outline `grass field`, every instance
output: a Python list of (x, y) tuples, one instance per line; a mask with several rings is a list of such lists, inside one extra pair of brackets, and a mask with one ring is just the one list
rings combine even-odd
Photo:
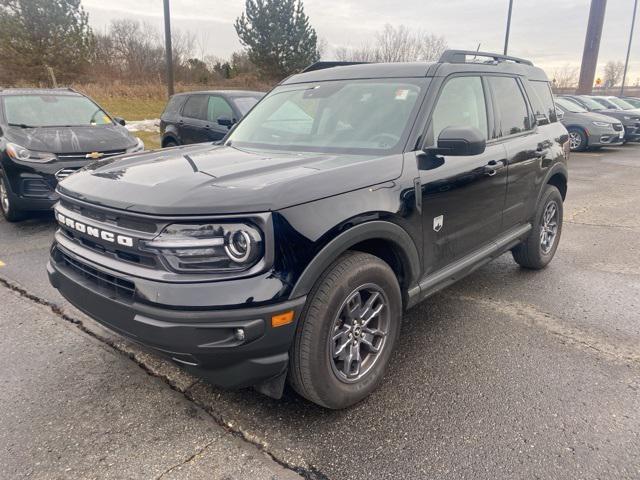
[(141, 132), (132, 132), (132, 134), (142, 139), (145, 144), (145, 148), (148, 150), (151, 150), (160, 148), (160, 137), (159, 133), (153, 132), (139, 131)]

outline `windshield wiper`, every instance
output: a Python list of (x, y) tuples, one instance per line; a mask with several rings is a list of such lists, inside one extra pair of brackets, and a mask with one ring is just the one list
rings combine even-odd
[(8, 123), (9, 126), (13, 126), (18, 127), (25, 129), (30, 128), (38, 128), (37, 126), (33, 126), (22, 123)]

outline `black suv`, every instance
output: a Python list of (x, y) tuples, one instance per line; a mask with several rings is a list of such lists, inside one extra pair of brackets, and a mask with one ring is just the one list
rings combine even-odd
[(233, 125), (239, 121), (265, 94), (264, 92), (250, 91), (204, 91), (176, 94), (170, 98), (161, 117), (160, 126), (163, 147), (172, 147), (178, 145), (217, 141), (222, 140)]
[(279, 398), (286, 378), (301, 395), (328, 408), (344, 408), (364, 398), (379, 385), (399, 335), (403, 311), (509, 250), (524, 268), (541, 269), (551, 261), (559, 244), (567, 184), (568, 133), (557, 118), (546, 74), (525, 60), (482, 52), (447, 51), (437, 63), (365, 64), (324, 68), (320, 63), (281, 82), (239, 123), (221, 145), (202, 144), (102, 160), (61, 182), (56, 215), (59, 225), (48, 266), (50, 281), (70, 302), (111, 329), (155, 349), (213, 383), (225, 387), (255, 386), (261, 392)]
[(144, 150), (143, 142), (130, 134), (124, 126), (124, 120), (111, 117), (98, 105), (87, 97), (71, 89), (0, 89), (0, 209), (7, 220), (14, 221), (21, 219), (28, 211), (49, 210), (58, 199), (55, 189), (57, 182), (96, 159)]

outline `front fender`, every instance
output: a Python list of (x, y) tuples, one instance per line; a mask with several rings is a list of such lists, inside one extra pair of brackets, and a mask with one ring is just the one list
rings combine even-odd
[(393, 243), (401, 257), (402, 263), (408, 278), (409, 289), (416, 285), (419, 274), (420, 259), (417, 248), (410, 235), (402, 227), (387, 221), (377, 220), (355, 225), (339, 235), (324, 246), (302, 272), (291, 293), (290, 298), (296, 298), (308, 294), (319, 277), (335, 260), (341, 254), (355, 245), (366, 240), (380, 239)]

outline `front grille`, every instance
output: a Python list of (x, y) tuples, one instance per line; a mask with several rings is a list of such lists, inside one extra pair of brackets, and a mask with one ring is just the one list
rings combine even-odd
[(79, 170), (80, 167), (77, 167), (73, 168), (64, 168), (56, 172), (55, 176), (58, 181), (60, 181)]
[[(64, 153), (57, 154), (58, 159), (62, 161), (94, 160), (112, 157), (115, 156), (125, 154), (127, 150), (109, 150), (111, 151), (93, 152)], [(96, 153), (101, 154), (99, 157), (93, 158), (92, 154)]]
[(164, 223), (160, 224), (150, 220), (146, 221), (134, 216), (129, 216), (124, 213), (115, 212), (83, 204), (73, 202), (65, 198), (61, 198), (61, 205), (65, 208), (86, 218), (114, 225), (124, 229), (131, 230), (135, 237), (135, 232), (154, 233), (159, 233)]
[(56, 249), (55, 256), (56, 260), (70, 271), (76, 276), (81, 278), (91, 285), (92, 289), (113, 299), (129, 302), (130, 303), (133, 299), (135, 292), (135, 284), (127, 280), (98, 270), (82, 262), (72, 258), (58, 249)]
[(40, 198), (48, 198), (52, 192), (52, 190), (45, 180), (39, 179), (24, 179), (21, 186), (23, 196), (27, 197)]
[(623, 128), (622, 124), (618, 124), (613, 124), (613, 129), (618, 132), (623, 130)]

